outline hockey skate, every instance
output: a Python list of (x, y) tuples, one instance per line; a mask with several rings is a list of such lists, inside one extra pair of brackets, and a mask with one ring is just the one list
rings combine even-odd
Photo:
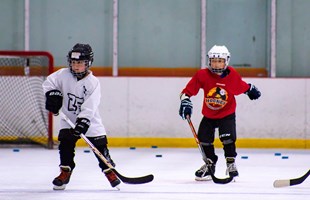
[(63, 190), (67, 187), (66, 186), (69, 182), (71, 175), (72, 171), (71, 173), (71, 168), (68, 166), (60, 166), (61, 173), (60, 174), (60, 175), (53, 180), (54, 187), (52, 188), (55, 190)]
[(121, 182), (120, 181), (114, 172), (109, 168), (105, 170), (104, 169), (104, 173), (110, 183), (112, 187), (117, 187), (115, 188), (119, 189), (118, 186)]
[(226, 160), (227, 167), (226, 171), (226, 175), (229, 175), (231, 177), (235, 177), (239, 176), (239, 175), (235, 162), (235, 158), (233, 157), (227, 157)]
[(212, 160), (208, 159), (209, 164), (205, 164), (199, 169), (195, 172), (195, 180), (198, 181), (207, 181), (212, 180), (212, 177), (211, 176), (208, 168), (207, 165), (211, 165), (210, 166), (214, 174), (215, 172), (215, 164)]

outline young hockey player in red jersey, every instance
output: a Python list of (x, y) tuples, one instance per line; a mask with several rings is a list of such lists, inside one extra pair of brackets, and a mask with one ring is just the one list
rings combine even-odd
[(258, 99), (261, 95), (260, 91), (252, 84), (249, 84), (243, 81), (241, 77), (234, 68), (228, 65), (230, 58), (230, 54), (228, 50), (225, 46), (218, 46), (214, 45), (207, 54), (208, 60), (208, 68), (199, 70), (191, 79), (181, 93), (180, 97), (181, 103), (179, 113), (182, 118), (186, 120), (186, 116), (191, 116), (193, 107), (191, 102), (190, 97), (195, 96), (201, 88), (204, 90), (204, 95), (202, 112), (203, 116), (198, 129), (198, 138), (201, 143), (203, 151), (208, 159), (208, 163), (206, 163), (199, 169), (195, 172), (195, 180), (199, 181), (212, 180), (206, 164), (209, 164), (214, 173), (218, 157), (215, 153), (214, 145), (213, 144), (215, 136), (215, 129), (218, 128), (220, 141), (223, 143), (224, 155), (226, 159), (227, 168), (226, 173), (230, 176), (235, 177), (239, 175), (235, 162), (235, 159), (237, 155), (235, 141), (236, 143), (236, 125), (235, 118), (236, 103), (235, 96), (244, 93), (252, 100)]
[[(80, 134), (84, 134), (92, 143), (113, 166), (116, 166), (110, 156), (107, 144), (106, 132), (101, 120), (98, 107), (99, 107), (101, 97), (101, 93), (99, 80), (95, 77), (89, 69), (93, 61), (93, 52), (91, 46), (87, 44), (81, 44), (77, 43), (69, 52), (67, 56), (69, 68), (63, 68), (49, 75), (43, 84), (43, 89), (46, 96), (46, 109), (54, 114), (58, 114), (60, 109), (72, 121), (75, 122), (75, 127), (73, 130), (70, 126), (64, 119), (61, 120), (60, 125), (60, 129), (58, 137), (59, 142), (60, 166), (61, 173), (53, 181), (55, 191), (56, 190), (64, 190), (70, 179), (70, 177), (75, 167), (74, 157), (75, 155), (75, 148), (77, 140), (80, 139)], [(109, 181), (112, 187), (115, 187), (120, 184), (120, 181), (111, 169), (109, 169), (99, 157), (95, 154), (99, 162), (99, 166)]]

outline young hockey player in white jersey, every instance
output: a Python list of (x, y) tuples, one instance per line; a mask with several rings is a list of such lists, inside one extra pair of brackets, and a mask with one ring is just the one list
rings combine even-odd
[[(72, 173), (75, 167), (74, 157), (75, 155), (75, 148), (77, 140), (80, 139), (80, 134), (84, 134), (114, 167), (116, 165), (111, 158), (108, 151), (106, 132), (101, 120), (99, 113), (99, 107), (101, 96), (100, 85), (99, 81), (92, 73), (89, 69), (93, 61), (93, 52), (91, 46), (87, 44), (81, 44), (77, 43), (69, 52), (67, 56), (69, 68), (63, 68), (49, 75), (43, 85), (43, 89), (46, 96), (46, 109), (57, 115), (60, 109), (73, 122), (75, 122), (75, 127), (73, 130), (66, 121), (62, 119), (60, 123), (60, 129), (58, 137), (59, 142), (60, 166), (61, 173), (53, 181), (55, 191), (56, 190), (63, 190), (69, 182)], [(117, 177), (101, 160), (97, 155), (96, 156), (99, 162), (99, 166), (109, 181), (112, 187), (115, 187), (120, 184), (120, 180)]]

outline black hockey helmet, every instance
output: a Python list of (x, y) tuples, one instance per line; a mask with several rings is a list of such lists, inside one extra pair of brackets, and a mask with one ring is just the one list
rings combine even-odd
[[(69, 52), (67, 56), (67, 58), (71, 73), (75, 76), (79, 78), (83, 78), (87, 73), (90, 66), (92, 65), (93, 61), (94, 54), (90, 45), (89, 44), (85, 44), (77, 43), (77, 44), (73, 46), (73, 47)], [(84, 60), (86, 65), (86, 70), (83, 72), (78, 73), (73, 71), (72, 68), (71, 61), (74, 60)]]

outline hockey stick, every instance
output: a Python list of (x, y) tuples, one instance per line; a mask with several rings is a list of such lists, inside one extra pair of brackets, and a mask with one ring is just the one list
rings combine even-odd
[(194, 127), (189, 116), (187, 114), (186, 118), (189, 125), (194, 136), (194, 137), (199, 149), (204, 161), (207, 163), (207, 166), (211, 176), (214, 183), (221, 184), (226, 184), (232, 181), (233, 179), (233, 177), (224, 178), (222, 179), (215, 177), (214, 173), (210, 166), (208, 164), (209, 162), (204, 152)]
[[(129, 184), (142, 184), (150, 182), (154, 179), (154, 176), (152, 174), (140, 177), (126, 177), (120, 174), (109, 162), (101, 153), (89, 140), (84, 134), (81, 134), (80, 136), (88, 145), (97, 156), (113, 171), (122, 182)], [(61, 117), (73, 128), (76, 126), (71, 122), (71, 121), (64, 113), (60, 112)]]
[(301, 184), (310, 174), (310, 169), (307, 173), (300, 177), (299, 178), (291, 179), (275, 180), (273, 184), (273, 185), (275, 188), (284, 187), (296, 185)]

